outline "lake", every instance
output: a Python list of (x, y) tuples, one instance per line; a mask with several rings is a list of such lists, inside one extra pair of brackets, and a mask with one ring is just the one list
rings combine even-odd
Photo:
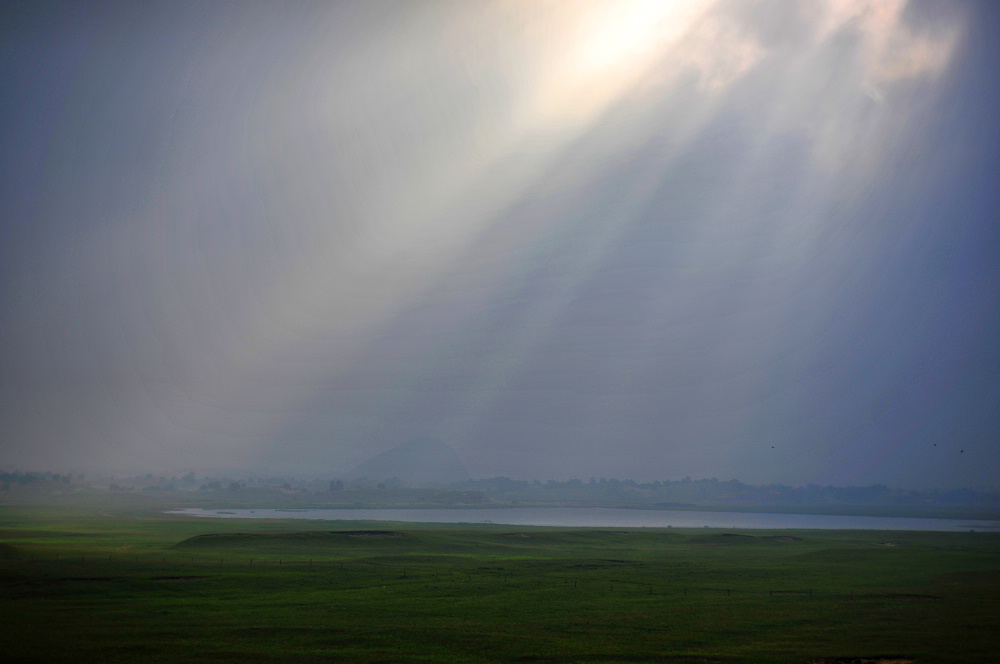
[(664, 528), (669, 527), (687, 528), (698, 527), (750, 529), (837, 529), (947, 531), (1000, 531), (1000, 521), (991, 520), (761, 513), (657, 510), (587, 507), (502, 508), (450, 509), (446, 508), (428, 509), (415, 508), (395, 509), (344, 508), (338, 509), (218, 509), (186, 508), (167, 510), (171, 514), (206, 518), (295, 519), (410, 522), (415, 523), (492, 523), (508, 525), (566, 527)]

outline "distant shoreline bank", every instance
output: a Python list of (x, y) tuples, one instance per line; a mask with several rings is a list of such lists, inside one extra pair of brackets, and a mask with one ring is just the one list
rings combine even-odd
[(486, 508), (302, 508), (177, 508), (163, 511), (167, 514), (188, 517), (234, 519), (290, 519), (347, 521), (382, 521), (453, 524), (464, 523), (507, 525), (511, 526), (649, 528), (720, 528), (774, 530), (797, 529), (933, 531), (937, 532), (1000, 531), (1000, 520), (958, 518), (952, 519), (913, 517), (754, 512), (587, 507), (509, 507)]

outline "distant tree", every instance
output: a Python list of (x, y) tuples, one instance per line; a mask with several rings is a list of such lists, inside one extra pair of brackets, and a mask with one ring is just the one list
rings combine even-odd
[(335, 480), (331, 480), (329, 484), (329, 491), (332, 492), (339, 491), (343, 489), (344, 485), (342, 480), (337, 479)]

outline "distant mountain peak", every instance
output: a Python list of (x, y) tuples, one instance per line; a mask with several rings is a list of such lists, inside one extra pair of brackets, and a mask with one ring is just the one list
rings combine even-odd
[(354, 469), (349, 475), (354, 478), (365, 477), (374, 481), (384, 481), (395, 477), (410, 485), (449, 484), (470, 480), (469, 475), (453, 448), (437, 438), (424, 437), (411, 440), (395, 448), (374, 456)]

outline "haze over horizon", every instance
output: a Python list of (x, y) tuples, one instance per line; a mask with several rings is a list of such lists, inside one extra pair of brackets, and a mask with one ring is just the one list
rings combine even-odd
[(889, 0), (754, 3), (723, 0), (558, 0), (550, 2), (340, 2), (6, 3), (0, 14), (0, 470), (271, 468), (277, 474), (346, 469), (415, 438), (436, 437), (453, 447), (472, 477), (669, 479), (711, 477), (753, 483), (1000, 488), (1000, 8), (990, 3)]

